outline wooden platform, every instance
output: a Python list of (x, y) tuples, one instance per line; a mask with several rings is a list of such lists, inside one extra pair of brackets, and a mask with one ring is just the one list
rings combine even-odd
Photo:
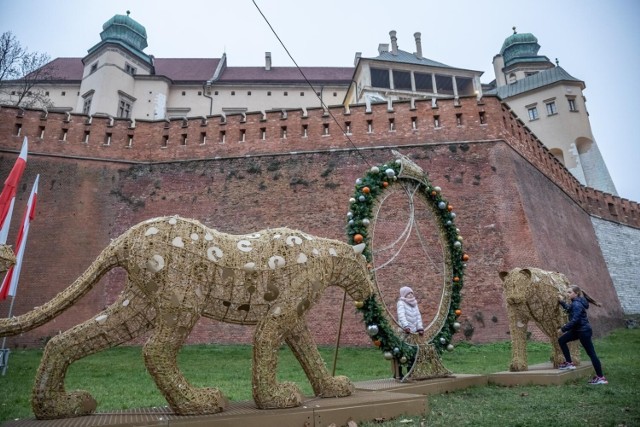
[(351, 396), (343, 398), (307, 398), (301, 407), (285, 409), (263, 410), (257, 409), (252, 401), (232, 402), (223, 413), (203, 416), (180, 416), (173, 414), (167, 407), (138, 409), (98, 413), (88, 416), (57, 420), (42, 420), (28, 419), (5, 422), (2, 427), (88, 427), (99, 426), (122, 427), (170, 426), (201, 427), (214, 425), (218, 427), (279, 427), (283, 426), (320, 427), (334, 423), (339, 426), (346, 425), (349, 420), (360, 422), (364, 421), (387, 420), (404, 416), (422, 415), (429, 411), (427, 396), (457, 391), (474, 386), (484, 386), (491, 384), (506, 386), (529, 385), (556, 385), (593, 375), (591, 363), (585, 362), (574, 371), (559, 371), (547, 363), (530, 366), (527, 372), (511, 372), (507, 371), (486, 375), (455, 374), (450, 377), (422, 381), (402, 382), (392, 379), (371, 380), (356, 383), (356, 392)]
[(591, 362), (583, 362), (575, 370), (565, 371), (561, 371), (553, 368), (551, 362), (545, 363), (529, 366), (529, 370), (524, 372), (512, 372), (506, 371), (490, 374), (488, 377), (488, 383), (504, 386), (535, 385), (560, 385), (576, 379), (591, 377), (594, 373)]

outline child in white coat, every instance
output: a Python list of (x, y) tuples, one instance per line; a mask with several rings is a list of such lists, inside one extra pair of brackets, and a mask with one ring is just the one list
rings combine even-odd
[(403, 286), (400, 290), (400, 296), (397, 303), (397, 319), (399, 324), (406, 333), (417, 333), (421, 335), (424, 333), (424, 329), (420, 312), (417, 301), (412, 290), (409, 286)]

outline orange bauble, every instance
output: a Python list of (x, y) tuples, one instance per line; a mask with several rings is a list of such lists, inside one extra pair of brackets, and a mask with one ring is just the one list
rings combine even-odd
[(452, 205), (448, 205), (447, 208), (450, 213), (453, 209), (453, 206)]
[(382, 185), (384, 188), (388, 187), (389, 183), (385, 181), (382, 183)]
[(363, 236), (360, 234), (355, 234), (353, 238), (355, 243), (358, 244), (362, 242), (363, 240)]
[(433, 196), (436, 196), (437, 194), (437, 193), (435, 190), (431, 192), (432, 197)]
[(454, 283), (455, 282), (459, 282), (460, 278), (459, 280), (459, 276), (458, 278), (457, 276), (453, 278)]
[(377, 340), (373, 341), (373, 342), (376, 347), (380, 347), (381, 346), (381, 342), (380, 340)]
[(464, 254), (462, 257), (463, 262), (464, 261), (468, 261), (469, 260), (469, 256), (468, 254)]
[(363, 187), (362, 192), (366, 194), (369, 194), (370, 192), (370, 188), (368, 187)]
[(462, 312), (460, 311), (462, 310), (459, 309), (455, 310), (455, 314), (456, 316), (460, 316)]

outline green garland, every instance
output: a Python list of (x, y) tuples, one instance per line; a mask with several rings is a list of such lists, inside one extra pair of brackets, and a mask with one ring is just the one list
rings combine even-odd
[[(432, 186), (425, 174), (420, 182), (419, 190), (425, 195), (425, 199), (431, 203), (441, 234), (446, 241), (446, 247), (450, 254), (451, 270), (451, 301), (445, 324), (431, 342), (440, 354), (451, 345), (452, 336), (461, 325), (457, 322), (461, 300), (460, 292), (464, 282), (464, 270), (468, 255), (463, 252), (462, 239), (455, 225), (455, 215), (447, 201), (442, 197), (440, 188)], [(366, 244), (363, 254), (370, 264), (372, 260), (371, 242), (369, 236), (369, 226), (371, 222), (373, 205), (378, 196), (397, 180), (401, 169), (401, 159), (379, 166), (372, 167), (365, 176), (356, 180), (354, 196), (350, 200), (350, 210), (348, 214), (347, 234), (352, 245), (362, 243)], [(416, 354), (416, 347), (405, 342), (402, 338), (397, 336), (388, 321), (384, 309), (373, 294), (357, 308), (362, 314), (368, 332), (375, 345), (385, 352), (385, 357), (397, 359), (401, 363), (412, 364)]]

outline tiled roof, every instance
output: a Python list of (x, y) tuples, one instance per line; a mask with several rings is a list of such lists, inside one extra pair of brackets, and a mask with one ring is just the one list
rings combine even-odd
[(485, 93), (489, 95), (492, 94), (497, 94), (502, 100), (513, 96), (561, 81), (569, 81), (580, 82), (584, 87), (584, 82), (583, 81), (572, 76), (559, 66), (556, 67), (544, 70), (508, 85), (497, 87), (497, 88)]
[(303, 67), (299, 70), (295, 67), (271, 67), (270, 71), (262, 67), (226, 67), (218, 81), (222, 83), (241, 83), (245, 82), (266, 83), (305, 83), (302, 72), (310, 82), (321, 82), (339, 84), (347, 84), (351, 81), (354, 71), (354, 67)]
[(384, 52), (376, 57), (366, 59), (371, 59), (394, 62), (413, 64), (437, 67), (454, 68), (445, 64), (425, 58), (418, 58), (415, 54), (411, 53), (398, 49), (396, 56), (390, 52)]
[(51, 76), (53, 80), (62, 81), (81, 81), (83, 73), (84, 66), (81, 58), (56, 58), (43, 67), (51, 70)]
[(154, 63), (156, 75), (165, 76), (174, 81), (192, 81), (203, 82), (212, 79), (216, 69), (220, 61), (220, 58), (155, 58)]

